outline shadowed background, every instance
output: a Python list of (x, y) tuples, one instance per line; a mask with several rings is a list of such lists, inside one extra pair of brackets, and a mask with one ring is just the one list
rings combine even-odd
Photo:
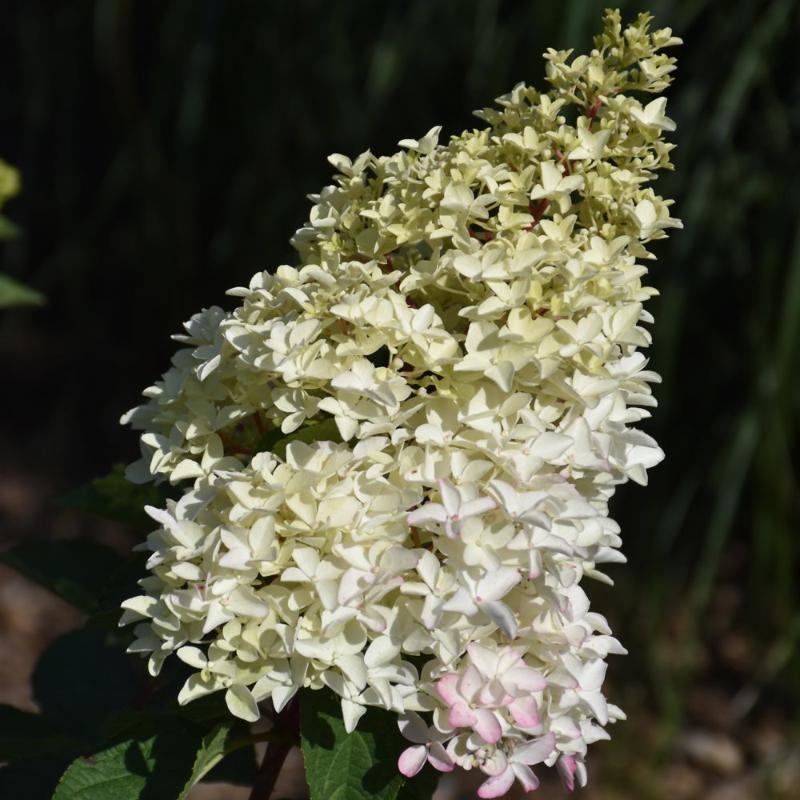
[[(180, 323), (201, 307), (224, 302), (224, 289), (247, 282), (252, 272), (294, 260), (287, 240), (308, 213), (307, 195), (330, 181), (327, 153), (392, 152), (399, 138), (419, 136), (438, 123), (450, 134), (474, 124), (469, 113), (522, 80), (542, 85), (544, 47), (588, 48), (605, 3), (490, 0), (408, 0), (389, 3), (300, 1), (281, 3), (211, 0), (83, 0), (60, 3), (20, 0), (4, 4), (0, 48), (6, 59), (0, 103), (0, 157), (20, 167), (24, 191), (5, 210), (25, 234), (0, 250), (0, 268), (47, 295), (46, 308), (0, 312), (3, 412), (0, 418), (0, 539), (91, 537), (125, 550), (136, 538), (127, 530), (61, 510), (58, 496), (137, 454), (135, 435), (118, 427), (118, 417), (166, 367)], [(621, 4), (625, 15), (648, 9), (685, 39), (667, 113), (678, 122), (675, 174), (661, 176), (656, 189), (675, 199), (686, 229), (655, 245), (652, 367), (663, 375), (655, 418), (647, 427), (668, 453), (646, 488), (624, 486), (611, 508), (622, 526), (629, 566), (616, 569), (617, 587), (587, 586), (597, 610), (607, 614), (632, 654), (611, 662), (609, 692), (631, 717), (614, 731), (615, 743), (595, 747), (595, 798), (799, 798), (798, 703), (800, 696), (797, 443), (800, 325), (800, 69), (797, 62), (800, 4), (797, 0), (654, 0)], [(2, 568), (0, 594), (0, 694), (5, 702), (30, 704), (26, 670), (49, 638), (78, 621), (59, 604)]]

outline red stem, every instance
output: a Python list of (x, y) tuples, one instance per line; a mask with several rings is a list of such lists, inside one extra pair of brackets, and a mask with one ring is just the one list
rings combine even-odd
[(264, 426), (259, 412), (257, 411), (254, 415), (254, 419), (256, 427), (258, 431), (259, 435), (263, 436), (265, 432)]
[(564, 174), (570, 177), (571, 173), (571, 169), (570, 162), (557, 146), (554, 145), (553, 149), (556, 157), (559, 163), (563, 164), (564, 168)]
[(280, 738), (267, 744), (267, 748), (248, 800), (270, 800), (285, 760), (292, 748), (299, 742), (299, 707), (296, 697), (276, 718), (273, 734)]
[(231, 454), (254, 455), (254, 450), (242, 444), (237, 443), (226, 433), (222, 431), (218, 431), (218, 434), (223, 445), (225, 452)]
[(467, 226), (468, 233), (470, 237), (477, 239), (479, 241), (487, 242), (493, 240), (494, 236), (492, 232), (487, 230), (479, 231), (474, 231), (471, 226)]
[(545, 198), (535, 205), (531, 199), (529, 202), (529, 211), (533, 218), (532, 222), (527, 226), (527, 230), (532, 230), (537, 226), (550, 204), (550, 199)]
[(596, 117), (602, 105), (602, 101), (599, 96), (594, 98), (591, 106), (587, 112), (586, 115), (589, 121), (589, 127), (591, 128), (592, 123)]

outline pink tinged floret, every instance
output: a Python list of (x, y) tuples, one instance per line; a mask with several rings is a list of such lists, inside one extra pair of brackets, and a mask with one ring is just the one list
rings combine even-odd
[(574, 756), (568, 755), (563, 755), (558, 760), (556, 766), (565, 789), (571, 792), (575, 790), (575, 775), (577, 768), (577, 762)]
[(539, 552), (534, 550), (530, 552), (529, 563), (529, 567), (528, 576), (530, 580), (534, 580), (542, 574), (543, 570), (543, 563), (541, 555)]
[(436, 684), (437, 691), (444, 702), (451, 706), (459, 700), (459, 695), (457, 691), (457, 687), (459, 676), (457, 673), (446, 673)]
[(497, 681), (493, 681), (482, 689), (479, 695), (480, 705), (496, 707), (505, 707), (510, 705), (514, 701), (515, 697), (507, 692)]
[(523, 788), (527, 792), (535, 791), (539, 786), (539, 780), (530, 768), (530, 766), (544, 761), (551, 753), (555, 745), (555, 736), (551, 733), (516, 748), (509, 757), (502, 771), (492, 775), (479, 787), (478, 794), (479, 798), (493, 798), (500, 797), (506, 794), (513, 784), (515, 778), (519, 781)]
[(422, 768), (426, 762), (428, 755), (427, 747), (424, 745), (415, 745), (408, 748), (402, 752), (398, 760), (398, 769), (405, 777), (411, 777), (417, 774)]
[(482, 689), (485, 683), (485, 678), (477, 668), (473, 665), (469, 665), (460, 679), (458, 685), (459, 696), (468, 702), (472, 702)]
[(537, 705), (535, 701), (532, 697), (522, 697), (514, 700), (509, 706), (509, 710), (515, 722), (520, 726), (524, 728), (535, 728), (539, 726), (540, 722)]
[(495, 714), (491, 711), (484, 708), (472, 709), (462, 702), (458, 702), (451, 707), (448, 716), (448, 723), (455, 728), (461, 728), (466, 727), (473, 728), (484, 741), (490, 744), (498, 742), (502, 736), (502, 728)]
[(437, 691), (450, 708), (448, 715), (448, 723), (455, 728), (472, 727), (488, 743), (496, 743), (502, 737), (502, 728), (496, 715), (487, 708), (474, 708), (476, 696), (480, 694), (485, 679), (474, 666), (470, 665), (461, 677), (455, 673), (448, 673), (437, 682)]
[(494, 744), (500, 740), (502, 736), (502, 728), (496, 716), (492, 711), (485, 709), (476, 709), (474, 713), (476, 718), (474, 725), (475, 730), (488, 744)]
[(455, 764), (441, 742), (442, 734), (435, 729), (427, 726), (419, 715), (413, 712), (402, 716), (399, 725), (402, 735), (415, 744), (403, 751), (398, 760), (398, 769), (403, 775), (410, 777), (418, 773), (424, 765), (426, 760), (436, 769), (441, 772), (451, 772), (454, 768)]
[[(497, 674), (505, 673), (514, 668), (519, 666), (526, 667), (521, 655), (516, 649), (509, 647), (505, 647), (497, 653)], [(478, 650), (478, 646), (473, 642), (468, 648), (470, 655), (474, 658), (475, 654)]]
[(509, 765), (514, 775), (521, 784), (526, 792), (535, 791), (539, 786), (539, 780), (533, 772), (527, 765), (518, 763), (512, 763)]
[(462, 702), (456, 702), (450, 709), (448, 716), (448, 723), (454, 727), (471, 727), (475, 725), (477, 721), (476, 714), (471, 711), (467, 705)]
[(495, 798), (504, 796), (509, 790), (513, 784), (514, 780), (514, 773), (509, 765), (504, 771), (497, 775), (488, 778), (478, 789), (478, 798)]

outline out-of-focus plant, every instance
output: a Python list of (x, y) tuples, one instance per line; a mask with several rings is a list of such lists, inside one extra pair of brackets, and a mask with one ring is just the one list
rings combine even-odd
[[(38, 292), (15, 280), (6, 274), (0, 273), (0, 308), (29, 305), (41, 305), (44, 301), (44, 297)], [(18, 194), (20, 190), (20, 179), (18, 170), (0, 159), (0, 211), (8, 200)], [(0, 213), (0, 240), (13, 239), (19, 235), (19, 228), (6, 216)]]

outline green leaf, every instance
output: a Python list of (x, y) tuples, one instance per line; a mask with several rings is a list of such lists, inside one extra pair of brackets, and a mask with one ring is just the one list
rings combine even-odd
[(44, 714), (75, 735), (89, 741), (98, 737), (105, 721), (113, 715), (130, 706), (137, 691), (132, 662), (120, 645), (114, 644), (104, 632), (86, 629), (68, 633), (55, 640), (45, 652), (37, 664), (32, 679), (34, 695)]
[(40, 293), (32, 289), (4, 274), (0, 272), (0, 308), (6, 308), (20, 306), (40, 306), (44, 304), (45, 300), (44, 296)]
[(69, 741), (58, 726), (40, 714), (27, 712), (9, 705), (0, 705), (0, 761), (10, 761), (62, 751), (69, 746)]
[[(169, 704), (163, 705), (153, 698), (153, 703), (143, 710), (124, 710), (112, 716), (103, 727), (103, 739), (108, 742), (124, 740), (143, 740), (181, 725), (194, 736), (197, 746), (187, 777), (187, 782), (180, 797), (183, 798), (194, 784), (209, 777), (213, 780), (248, 785), (253, 783), (256, 773), (255, 751), (249, 727), (239, 720), (231, 718), (227, 709), (223, 720), (198, 720), (184, 707)], [(176, 686), (172, 692), (173, 698), (177, 691)]]
[(233, 746), (232, 742), (235, 732), (242, 732), (234, 720), (230, 720), (218, 724), (204, 736), (195, 758), (190, 778), (186, 783), (177, 800), (185, 800), (191, 788), (215, 767), (228, 753)]
[(185, 796), (181, 793), (190, 774), (200, 738), (198, 732), (190, 727), (175, 725), (167, 728), (153, 736), (124, 740), (90, 756), (75, 759), (63, 775), (53, 795), (53, 800), (166, 800)]
[(247, 730), (243, 729), (242, 738), (233, 739), (225, 756), (221, 761), (214, 765), (212, 769), (200, 778), (204, 782), (221, 782), (244, 786), (252, 786), (255, 781), (258, 769), (258, 764), (254, 744), (249, 738), (245, 738)]
[(399, 754), (406, 745), (397, 728), (396, 715), (374, 708), (369, 709), (359, 722), (357, 730), (350, 734), (345, 733), (339, 702), (329, 690), (307, 690), (302, 693), (300, 701), (300, 722), (303, 757), (312, 800), (395, 800), (404, 783), (404, 777), (397, 771), (396, 762)]
[(82, 540), (27, 541), (2, 554), (1, 560), (31, 580), (43, 586), (81, 610), (90, 613), (98, 607), (99, 600), (111, 574), (120, 568), (123, 561), (114, 551), (104, 545)]
[(163, 506), (170, 493), (169, 487), (133, 484), (124, 477), (125, 467), (118, 463), (108, 475), (94, 480), (62, 497), (61, 502), (64, 507), (88, 512), (107, 519), (111, 519), (144, 530), (152, 529), (154, 524), (144, 511), (144, 505)]
[(335, 419), (331, 418), (320, 422), (309, 423), (288, 435), (283, 435), (280, 430), (271, 431), (262, 438), (257, 447), (258, 451), (269, 451), (285, 459), (287, 445), (296, 441), (308, 443), (323, 441), (341, 442), (341, 437)]

